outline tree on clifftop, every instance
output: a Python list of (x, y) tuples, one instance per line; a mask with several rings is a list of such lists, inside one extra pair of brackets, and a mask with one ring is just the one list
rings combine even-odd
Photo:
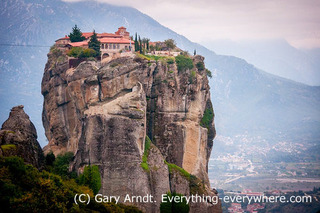
[(70, 39), (71, 42), (79, 42), (85, 40), (85, 38), (82, 34), (81, 30), (76, 26), (78, 25), (76, 25), (72, 28), (72, 32), (68, 35)]
[(95, 52), (96, 50), (96, 56), (99, 56), (100, 54), (100, 42), (97, 38), (97, 33), (96, 35), (95, 31), (94, 29), (93, 34), (90, 38), (90, 42), (89, 40), (88, 45), (89, 48), (94, 50)]
[(176, 44), (174, 40), (172, 39), (168, 39), (164, 41), (165, 44), (167, 48), (171, 50), (175, 48), (176, 46)]

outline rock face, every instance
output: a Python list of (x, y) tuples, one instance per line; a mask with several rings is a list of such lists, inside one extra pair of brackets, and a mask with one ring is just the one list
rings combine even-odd
[[(170, 175), (166, 162), (177, 165), (196, 177), (206, 188), (205, 194), (214, 195), (210, 188), (207, 171), (208, 160), (211, 152), (212, 142), (215, 134), (208, 82), (205, 69), (198, 69), (196, 65), (203, 62), (204, 58), (200, 56), (193, 57), (194, 68), (178, 71), (176, 63), (170, 62), (166, 59), (155, 61), (149, 60), (133, 55), (129, 57), (121, 57), (104, 64), (93, 61), (85, 61), (75, 68), (68, 68), (68, 62), (66, 56), (56, 51), (50, 51), (42, 82), (42, 93), (44, 97), (43, 116), (43, 122), (49, 143), (44, 149), (47, 153), (50, 149), (56, 154), (71, 151), (76, 156), (70, 168), (81, 173), (85, 165), (91, 164), (98, 165), (102, 178), (102, 184), (101, 193), (105, 195), (118, 195), (124, 198), (126, 194), (145, 196), (152, 194), (157, 203), (132, 202), (144, 211), (149, 212), (158, 212), (161, 201), (161, 195), (185, 187), (180, 193), (189, 194), (189, 179), (184, 179), (184, 186), (178, 186), (175, 181), (180, 179), (179, 174)], [(149, 148), (147, 157), (148, 171), (140, 165), (145, 151), (145, 139), (147, 135), (153, 142)], [(221, 207), (203, 203), (202, 208), (209, 212), (213, 209), (219, 211)], [(204, 117), (207, 111), (211, 111), (211, 116)], [(197, 210), (191, 206), (191, 212)]]
[(0, 131), (0, 139), (1, 151), (0, 155), (7, 156), (16, 155), (24, 159), (26, 163), (32, 164), (34, 167), (41, 168), (44, 164), (44, 158), (42, 150), (37, 140), (37, 133), (33, 123), (30, 120), (28, 115), (24, 111), (22, 105), (11, 108), (10, 117), (4, 122)]

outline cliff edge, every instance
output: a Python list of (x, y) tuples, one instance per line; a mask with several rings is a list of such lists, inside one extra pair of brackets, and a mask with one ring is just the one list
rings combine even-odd
[[(210, 97), (207, 75), (202, 56), (196, 56), (160, 57), (156, 58), (137, 54), (117, 58), (105, 63), (93, 61), (84, 61), (74, 68), (69, 68), (68, 57), (55, 48), (49, 54), (42, 82), (42, 93), (44, 97), (43, 114), (43, 122), (49, 143), (44, 149), (45, 153), (52, 150), (55, 155), (71, 151), (75, 156), (70, 169), (81, 173), (86, 165), (98, 165), (102, 179), (102, 187), (99, 191), (105, 195), (117, 195), (124, 198), (126, 194), (141, 196), (153, 195), (155, 203), (131, 202), (145, 212), (159, 212), (162, 194), (169, 192), (174, 192), (186, 195), (194, 194), (217, 195), (210, 188), (208, 176), (208, 164), (215, 132), (213, 119), (214, 115)], [(220, 204), (214, 205), (208, 201), (201, 203), (190, 203), (190, 212), (221, 212)]]

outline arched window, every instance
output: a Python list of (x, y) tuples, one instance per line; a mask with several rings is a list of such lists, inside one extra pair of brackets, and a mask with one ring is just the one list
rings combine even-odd
[(113, 49), (116, 49), (116, 44), (113, 44)]
[(105, 49), (108, 49), (108, 44), (105, 44)]

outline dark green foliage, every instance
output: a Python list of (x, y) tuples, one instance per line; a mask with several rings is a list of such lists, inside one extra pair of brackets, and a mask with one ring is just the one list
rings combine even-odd
[(212, 78), (212, 74), (210, 70), (206, 69), (206, 73), (209, 78)]
[(193, 63), (192, 59), (187, 56), (181, 55), (179, 55), (175, 57), (175, 59), (178, 69), (179, 72), (183, 72), (187, 70), (188, 69), (192, 69), (193, 67)]
[(151, 144), (152, 143), (149, 137), (147, 136), (146, 135), (145, 142), (145, 146), (144, 153), (142, 157), (141, 167), (147, 172), (149, 172), (149, 167), (147, 161), (147, 159), (148, 157)]
[(48, 153), (45, 157), (45, 164), (48, 166), (53, 166), (53, 164), (55, 160), (55, 156), (52, 151)]
[(77, 58), (80, 57), (80, 56), (83, 52), (84, 49), (81, 47), (73, 47), (68, 51), (67, 55), (73, 57)]
[(82, 32), (81, 31), (77, 26), (76, 24), (72, 29), (72, 32), (68, 35), (70, 39), (71, 42), (79, 42), (85, 40), (85, 38), (86, 37), (82, 36)]
[(204, 63), (202, 62), (198, 62), (196, 65), (196, 66), (199, 71), (203, 71), (205, 68)]
[(213, 109), (211, 108), (206, 108), (204, 112), (203, 116), (200, 122), (200, 125), (203, 127), (207, 128), (209, 132), (210, 126), (212, 123), (214, 114), (213, 113)]
[(61, 176), (64, 180), (65, 179), (75, 178), (76, 176), (75, 172), (70, 172), (69, 169), (69, 165), (70, 163), (73, 159), (73, 154), (72, 152), (68, 152), (62, 155), (58, 155), (56, 159), (53, 164), (53, 173), (54, 173)]
[(142, 42), (140, 36), (139, 37), (139, 41), (138, 39), (139, 45), (139, 49), (141, 55), (143, 53), (142, 48)]
[[(162, 202), (160, 205), (160, 212), (163, 213), (188, 213), (190, 208), (189, 209), (189, 205), (187, 203), (186, 199), (179, 200), (182, 202), (169, 202), (169, 199), (167, 199), (167, 202)], [(177, 196), (182, 197), (182, 195), (174, 192), (171, 194), (169, 191), (167, 194), (167, 197), (175, 197)]]
[(97, 203), (92, 198), (89, 205), (83, 204), (76, 205), (74, 202), (74, 198), (75, 194), (89, 194), (91, 198), (94, 196), (92, 192), (88, 187), (79, 185), (76, 183), (74, 179), (66, 180), (55, 174), (45, 171), (39, 172), (37, 169), (30, 165), (26, 165), (20, 157), (0, 157), (0, 198), (1, 212), (84, 212), (141, 212), (136, 207), (128, 206), (122, 204), (106, 203), (103, 204)]
[(175, 164), (172, 164), (165, 161), (166, 164), (168, 165), (169, 173), (172, 173), (173, 171), (174, 170), (179, 172), (180, 174), (188, 179), (190, 178), (190, 175), (187, 171), (180, 167)]
[(93, 31), (93, 35), (90, 37), (90, 41), (88, 42), (88, 46), (89, 48), (94, 50), (95, 51), (95, 55), (92, 57), (96, 57), (100, 55), (100, 42), (97, 37), (97, 33), (96, 35), (95, 31)]
[(170, 58), (167, 60), (168, 65), (169, 64), (174, 64), (174, 59)]
[(68, 51), (67, 55), (70, 56), (77, 58), (88, 58), (95, 57), (97, 56), (97, 52), (94, 50), (89, 48), (85, 49), (81, 47), (73, 47)]
[(101, 187), (101, 178), (98, 166), (97, 165), (93, 165), (91, 166), (86, 166), (82, 175), (80, 175), (79, 179), (79, 183), (87, 186), (96, 194), (98, 193)]
[(139, 51), (139, 44), (137, 38), (137, 33), (135, 33), (135, 41), (134, 39), (135, 50), (136, 52)]
[(85, 48), (81, 54), (80, 54), (79, 58), (86, 58), (95, 57), (97, 56), (97, 52), (95, 50), (88, 48), (86, 50)]
[(165, 44), (167, 48), (171, 50), (175, 48), (176, 46), (176, 44), (174, 40), (172, 39), (168, 39), (164, 41)]

